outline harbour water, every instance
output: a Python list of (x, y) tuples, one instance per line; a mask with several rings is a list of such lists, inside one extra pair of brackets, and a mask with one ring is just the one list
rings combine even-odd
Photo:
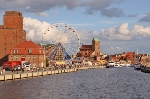
[(149, 99), (150, 97), (150, 74), (141, 72), (132, 68), (122, 67), (124, 68), (102, 68), (98, 69), (80, 70), (76, 72), (60, 74), (44, 76), (43, 77), (39, 77), (10, 81), (4, 82), (0, 82), (0, 99)]

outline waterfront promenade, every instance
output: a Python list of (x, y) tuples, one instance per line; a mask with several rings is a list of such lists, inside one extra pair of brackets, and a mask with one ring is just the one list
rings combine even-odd
[(150, 81), (149, 73), (144, 73), (138, 70), (134, 70), (134, 68), (132, 67), (123, 67), (121, 68), (99, 68), (93, 69), (79, 70), (76, 72), (66, 73), (51, 75), (35, 77), (33, 77), (22, 79), (3, 81), (0, 82), (0, 91), (1, 89), (0, 95), (0, 99), (149, 99), (150, 95), (149, 91), (150, 89), (150, 85), (149, 81)]
[(47, 68), (45, 70), (41, 70), (37, 72), (38, 71), (32, 71), (34, 72), (30, 71), (23, 71), (25, 72), (20, 71), (16, 71), (14, 72), (10, 71), (6, 71), (5, 74), (1, 75), (0, 76), (0, 81), (12, 80), (19, 79), (28, 78), (41, 76), (50, 75), (59, 74), (66, 73), (75, 72), (79, 70), (82, 70), (94, 68), (106, 68), (103, 66), (88, 66), (86, 67), (80, 67), (76, 68), (64, 69), (50, 70)]

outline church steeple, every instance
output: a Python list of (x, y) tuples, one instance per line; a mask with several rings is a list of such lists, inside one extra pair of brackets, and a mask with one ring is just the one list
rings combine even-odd
[(92, 50), (95, 51), (95, 56), (99, 56), (100, 54), (100, 40), (97, 38), (93, 38), (92, 43)]

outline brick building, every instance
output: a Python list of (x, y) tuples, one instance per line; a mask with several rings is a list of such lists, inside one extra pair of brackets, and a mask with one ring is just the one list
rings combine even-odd
[(23, 29), (23, 20), (22, 13), (15, 11), (5, 11), (5, 15), (3, 15), (3, 25), (0, 25), (0, 53), (1, 51), (0, 56), (0, 65), (5, 61), (9, 60), (8, 59), (8, 54), (10, 51), (11, 47), (13, 47), (22, 42), (26, 40), (26, 33)]
[(81, 57), (90, 58), (90, 60), (99, 60), (100, 58), (100, 40), (97, 38), (93, 38), (92, 43), (92, 45), (82, 45), (82, 47), (81, 47), (79, 52), (77, 54), (78, 57)]
[(8, 57), (8, 61), (27, 61), (31, 63), (31, 67), (36, 67), (34, 66), (38, 67), (42, 67), (44, 66), (45, 68), (46, 64), (45, 66), (46, 62), (46, 58), (44, 54), (45, 53), (43, 48), (41, 47), (37, 44), (36, 44), (30, 40), (31, 41), (25, 41), (11, 48), (11, 50), (9, 52)]

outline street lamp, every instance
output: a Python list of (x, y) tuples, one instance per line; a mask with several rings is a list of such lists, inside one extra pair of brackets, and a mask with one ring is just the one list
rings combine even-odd
[(43, 46), (42, 41), (43, 43), (43, 36), (47, 33), (45, 32), (49, 31), (49, 29), (42, 34), (42, 35), (40, 44), (42, 48), (44, 47), (44, 66), (42, 67), (47, 67), (45, 66), (46, 62), (45, 50), (45, 46)]

